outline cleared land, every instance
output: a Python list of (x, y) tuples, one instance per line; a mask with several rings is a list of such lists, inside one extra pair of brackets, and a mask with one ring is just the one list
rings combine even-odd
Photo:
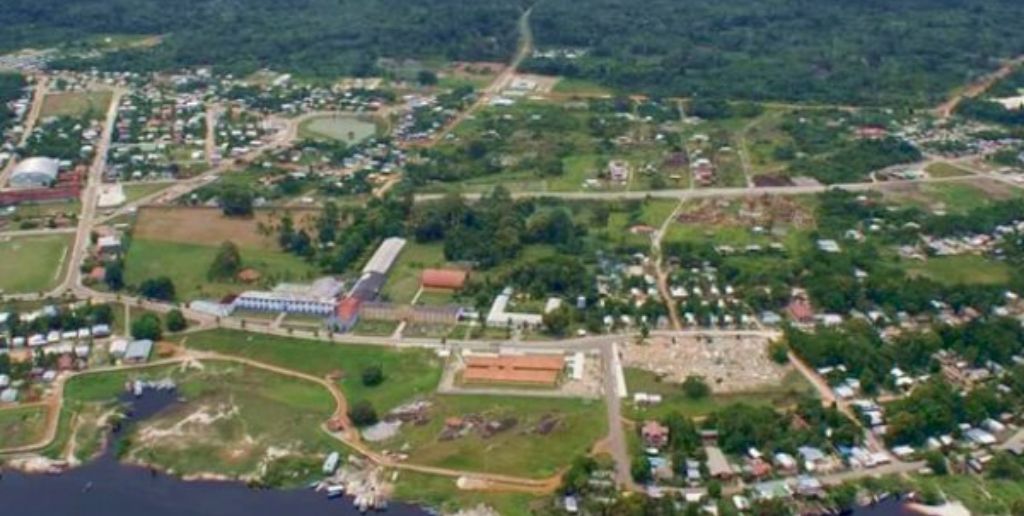
[[(146, 279), (166, 275), (174, 281), (179, 299), (187, 300), (201, 297), (216, 297), (246, 289), (252, 286), (234, 282), (210, 282), (207, 277), (208, 268), (214, 259), (221, 244), (229, 239), (239, 247), (244, 267), (256, 269), (261, 275), (260, 284), (269, 286), (282, 281), (303, 281), (316, 277), (319, 272), (318, 268), (299, 257), (279, 250), (272, 228), (281, 213), (262, 211), (252, 218), (225, 218), (219, 210), (202, 209), (157, 208), (141, 210), (125, 260), (126, 281), (130, 285), (137, 285)], [(299, 211), (292, 214), (298, 225), (304, 225), (314, 217), (315, 211)]]
[(482, 503), (494, 509), (503, 516), (529, 516), (534, 514), (530, 504), (543, 503), (543, 500), (524, 493), (504, 493), (459, 489), (454, 479), (403, 471), (399, 473), (395, 487), (395, 497), (406, 502), (419, 504), (443, 510), (447, 514), (462, 509), (474, 508)]
[[(418, 396), (424, 396), (433, 391), (440, 379), (441, 363), (432, 352), (425, 350), (398, 350), (375, 346), (345, 345), (224, 330), (215, 330), (189, 335), (184, 343), (191, 348), (214, 351), (224, 354), (245, 357), (266, 363), (319, 376), (340, 374), (339, 383), (350, 404), (364, 399), (370, 401), (380, 413)], [(386, 380), (376, 387), (363, 386), (361, 372), (369, 366), (381, 366)]]
[(72, 92), (50, 93), (45, 96), (40, 114), (41, 119), (54, 116), (85, 117), (92, 119), (100, 119), (106, 114), (112, 99), (112, 93), (108, 91), (92, 91), (88, 92)]
[(59, 271), (64, 267), (65, 255), (69, 249), (70, 235), (52, 235), (47, 236), (15, 238), (0, 242), (0, 291), (7, 293), (28, 293), (46, 290), (57, 284), (60, 276)]
[(814, 388), (797, 371), (790, 372), (776, 385), (747, 392), (736, 392), (724, 394), (714, 394), (704, 398), (696, 399), (689, 398), (684, 394), (680, 384), (660, 381), (655, 373), (634, 368), (625, 368), (625, 375), (630, 393), (642, 392), (661, 395), (663, 399), (662, 404), (646, 407), (638, 407), (628, 402), (624, 407), (624, 413), (626, 417), (637, 419), (657, 419), (675, 411), (689, 417), (705, 416), (730, 404), (742, 402), (746, 404), (779, 407), (785, 407), (794, 404), (801, 396), (814, 394)]
[(45, 433), (46, 411), (44, 407), (25, 407), (12, 409), (0, 410), (0, 443), (3, 443), (3, 447), (14, 447), (23, 446), (35, 443), (42, 439)]
[[(553, 475), (579, 455), (588, 453), (592, 446), (607, 433), (604, 403), (578, 400), (454, 395), (438, 395), (431, 398), (433, 405), (429, 410), (429, 422), (421, 425), (404, 425), (397, 436), (381, 444), (386, 449), (406, 449), (412, 463), (456, 469), (463, 469), (538, 478)], [(476, 419), (502, 423), (502, 430), (489, 430), (479, 426), (468, 427), (464, 434), (448, 439), (441, 436), (452, 417), (467, 422)]]
[(142, 423), (132, 434), (128, 459), (158, 466), (182, 475), (212, 473), (233, 477), (255, 476), (263, 464), (284, 458), (307, 458), (318, 461), (332, 449), (332, 441), (319, 427), (333, 412), (334, 404), (330, 394), (320, 385), (238, 365), (205, 361), (203, 370), (188, 373), (179, 385), (179, 393), (187, 400)]
[(1013, 514), (1012, 508), (1015, 502), (1019, 504), (1024, 498), (1024, 485), (1020, 481), (987, 479), (973, 475), (946, 475), (948, 476), (914, 477), (914, 483), (923, 486), (931, 486), (936, 488), (948, 498), (962, 502), (972, 514)]

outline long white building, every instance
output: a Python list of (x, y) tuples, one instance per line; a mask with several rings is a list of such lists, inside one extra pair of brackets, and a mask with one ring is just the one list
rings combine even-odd
[(338, 297), (344, 285), (333, 278), (327, 277), (316, 280), (311, 285), (289, 284), (282, 284), (270, 291), (247, 291), (238, 296), (232, 304), (232, 309), (279, 313), (281, 312), (307, 315), (330, 316), (335, 311), (338, 301)]
[(367, 263), (362, 270), (363, 273), (374, 272), (385, 275), (387, 275), (402, 250), (406, 244), (406, 240), (398, 237), (392, 237), (384, 240)]

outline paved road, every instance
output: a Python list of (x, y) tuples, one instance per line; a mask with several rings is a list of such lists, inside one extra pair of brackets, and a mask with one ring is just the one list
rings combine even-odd
[[(1000, 179), (1000, 176), (980, 175), (961, 176), (870, 182), (846, 183), (829, 185), (744, 187), (724, 187), (654, 190), (612, 191), (564, 191), (519, 191), (510, 193), (513, 198), (551, 197), (572, 200), (640, 200), (648, 198), (686, 200), (714, 198), (733, 198), (776, 195), (787, 196), (817, 194), (829, 190), (864, 191), (879, 190), (917, 184), (971, 182), (981, 178)], [(447, 194), (439, 193), (415, 194), (416, 202), (423, 202), (441, 199)], [(473, 192), (461, 194), (467, 200), (477, 200), (485, 194)], [(1002, 180), (1011, 181), (1007, 177)]]

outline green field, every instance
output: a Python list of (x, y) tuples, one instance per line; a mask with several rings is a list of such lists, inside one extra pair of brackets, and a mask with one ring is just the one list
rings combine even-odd
[(58, 283), (60, 278), (59, 271), (64, 269), (65, 254), (69, 251), (70, 235), (63, 234), (59, 235), (23, 237), (0, 241), (0, 290), (4, 293), (34, 293), (50, 289)]
[(627, 385), (630, 392), (640, 392), (661, 394), (664, 400), (660, 405), (644, 408), (638, 408), (631, 403), (624, 405), (624, 416), (636, 420), (661, 418), (672, 412), (678, 412), (689, 417), (705, 416), (730, 404), (742, 402), (747, 404), (780, 407), (784, 407), (794, 404), (801, 396), (814, 394), (814, 388), (797, 371), (790, 372), (779, 385), (756, 391), (740, 393), (718, 394), (695, 400), (686, 396), (679, 385), (660, 382), (654, 373), (634, 368), (625, 368), (625, 373)]
[(562, 78), (554, 85), (552, 92), (570, 95), (611, 95), (611, 90), (594, 82), (578, 79)]
[(42, 407), (23, 407), (10, 409), (0, 410), (0, 448), (15, 447), (28, 445), (38, 442), (45, 435), (46, 409)]
[[(179, 301), (200, 298), (218, 298), (228, 293), (241, 291), (251, 288), (243, 284), (233, 283), (211, 282), (207, 279), (207, 271), (218, 250), (216, 246), (197, 245), (181, 243), (139, 239), (135, 239), (131, 243), (125, 259), (125, 278), (127, 284), (136, 286), (147, 279), (166, 275), (173, 280)], [(240, 251), (244, 266), (258, 270), (262, 276), (262, 281), (272, 284), (283, 281), (303, 281), (315, 278), (318, 271), (317, 267), (296, 256), (282, 252), (242, 247)]]
[[(411, 462), (440, 467), (489, 472), (538, 478), (550, 476), (569, 464), (575, 457), (588, 453), (594, 443), (607, 434), (607, 420), (603, 403), (584, 400), (451, 395), (438, 395), (433, 397), (429, 423), (422, 425), (404, 425), (397, 436), (381, 444), (384, 449), (406, 448)], [(452, 417), (466, 418), (475, 415), (491, 420), (513, 418), (517, 421), (514, 427), (486, 438), (474, 430), (468, 435), (445, 441), (439, 439), (446, 420)], [(556, 418), (558, 422), (548, 434), (542, 434), (537, 429), (537, 424), (544, 417)]]
[(957, 256), (935, 257), (928, 259), (924, 262), (911, 262), (907, 267), (908, 272), (913, 275), (920, 275), (946, 285), (963, 285), (968, 284), (991, 285), (1005, 284), (1010, 280), (1011, 268), (1008, 264), (973, 255), (961, 255)]
[(87, 117), (93, 119), (102, 119), (107, 113), (112, 97), (112, 93), (108, 91), (90, 91), (88, 92), (70, 92), (50, 93), (45, 96), (40, 114), (41, 119), (57, 116), (80, 117)]
[[(185, 342), (188, 347), (219, 352), (225, 354), (244, 357), (319, 376), (323, 376), (337, 371), (342, 374), (340, 384), (350, 404), (367, 399), (382, 413), (413, 398), (426, 395), (433, 391), (440, 380), (441, 363), (430, 350), (397, 350), (385, 347), (329, 343), (224, 330), (215, 330), (189, 335)], [(381, 365), (386, 378), (383, 384), (373, 387), (365, 387), (361, 381), (361, 370), (372, 365)]]

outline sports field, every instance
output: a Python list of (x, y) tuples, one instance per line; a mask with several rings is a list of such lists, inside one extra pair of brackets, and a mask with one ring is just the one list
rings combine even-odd
[(67, 234), (42, 236), (21, 237), (0, 241), (0, 290), (4, 293), (33, 293), (47, 290), (59, 283), (61, 271), (64, 267), (72, 236)]

